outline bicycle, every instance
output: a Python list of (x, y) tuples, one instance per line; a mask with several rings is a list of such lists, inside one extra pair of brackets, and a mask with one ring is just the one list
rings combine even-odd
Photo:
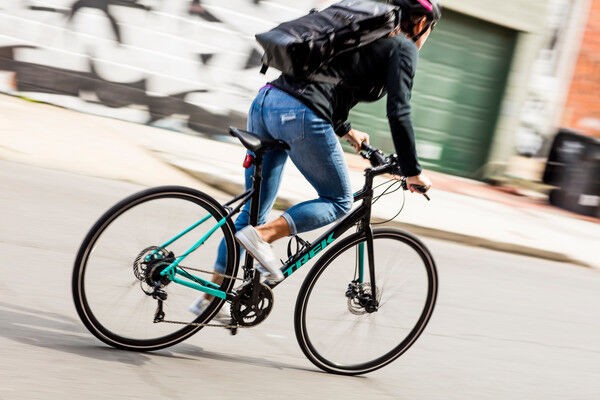
[[(222, 205), (208, 195), (191, 188), (170, 186), (147, 189), (127, 197), (105, 212), (87, 234), (77, 254), (72, 279), (73, 298), (79, 317), (91, 333), (106, 344), (125, 350), (144, 351), (158, 350), (180, 342), (207, 326), (225, 327), (235, 334), (237, 329), (254, 326), (265, 320), (273, 307), (273, 289), (281, 283), (264, 281), (255, 270), (253, 258), (246, 253), (242, 277), (237, 277), (241, 251), (234, 237), (233, 216), (250, 200), (250, 224), (257, 225), (259, 190), (262, 178), (262, 155), (272, 149), (288, 148), (282, 141), (262, 140), (248, 132), (231, 127), (230, 131), (253, 155), (246, 155), (245, 167), (254, 166), (253, 187)], [(371, 206), (373, 201), (402, 187), (406, 191), (406, 180), (390, 179), (382, 195), (374, 196), (374, 176), (398, 172), (395, 155), (387, 156), (375, 148), (364, 145), (362, 155), (373, 165), (365, 170), (365, 185), (353, 197), (361, 203), (311, 244), (297, 236), (288, 242), (288, 258), (280, 267), (286, 279), (320, 253), (320, 257), (305, 278), (296, 301), (294, 321), (296, 337), (303, 352), (314, 365), (328, 372), (347, 375), (363, 374), (381, 368), (401, 356), (422, 333), (434, 310), (438, 285), (436, 267), (432, 256), (423, 243), (409, 232), (390, 228), (371, 228)], [(186, 308), (201, 291), (213, 297), (210, 305), (201, 316), (192, 316)], [(227, 246), (227, 264), (223, 274), (210, 269), (219, 245)], [(231, 320), (224, 323), (210, 323), (225, 302), (229, 303)], [(290, 250), (295, 238), (296, 250)], [(214, 284), (215, 276), (223, 281)], [(356, 231), (343, 236), (354, 227)]]

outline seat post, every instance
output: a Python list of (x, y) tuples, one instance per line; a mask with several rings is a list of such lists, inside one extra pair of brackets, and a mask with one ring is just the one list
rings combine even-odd
[[(249, 223), (252, 226), (256, 226), (258, 223), (260, 196), (260, 189), (262, 181), (262, 152), (255, 152), (254, 165), (254, 172), (252, 178), (253, 182), (252, 183), (253, 192), (251, 196), (250, 204)], [(244, 278), (246, 279), (252, 276), (254, 261), (253, 257), (247, 252), (246, 253), (244, 267)], [(254, 277), (255, 283), (259, 283), (260, 275), (255, 273)]]
[(253, 181), (252, 186), (254, 189), (251, 200), (251, 205), (250, 210), (249, 221), (250, 225), (255, 226), (258, 224), (261, 185), (262, 183), (262, 167), (263, 155), (261, 151), (255, 153), (254, 166)]

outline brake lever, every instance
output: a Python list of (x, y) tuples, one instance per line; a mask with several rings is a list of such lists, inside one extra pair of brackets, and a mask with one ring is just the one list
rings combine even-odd
[[(363, 142), (361, 145), (360, 155), (364, 158), (370, 161), (375, 170), (392, 167), (395, 169), (389, 172), (395, 175), (402, 175), (402, 171), (397, 164), (397, 156), (393, 154), (386, 157), (385, 154), (378, 149), (372, 147)], [(430, 201), (430, 197), (426, 193), (429, 188), (425, 186), (412, 184), (414, 185), (410, 185), (427, 199), (427, 201)], [(402, 186), (404, 190), (408, 190), (405, 176), (402, 180)]]
[[(414, 185), (409, 185), (418, 191), (421, 195), (422, 194), (429, 202), (430, 200), (429, 196), (425, 193), (429, 190), (426, 186), (412, 184)], [(402, 186), (403, 190), (409, 190), (407, 182), (406, 183), (406, 178), (402, 178)]]
[(420, 185), (414, 185), (414, 184), (410, 186), (414, 188), (418, 191), (418, 192), (424, 196), (429, 202), (430, 200), (430, 199), (428, 195), (425, 193), (429, 190), (428, 189), (426, 186)]

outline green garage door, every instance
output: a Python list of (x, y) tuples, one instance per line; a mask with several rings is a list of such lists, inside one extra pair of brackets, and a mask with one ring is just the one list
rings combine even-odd
[[(512, 58), (517, 32), (499, 26), (457, 13), (445, 11), (443, 19), (429, 39), (421, 52), (412, 98), (414, 124), (416, 129), (419, 157), (424, 167), (466, 177), (479, 178), (487, 159)], [(389, 151), (393, 151), (393, 144), (389, 131), (386, 115), (385, 99), (375, 103), (358, 105), (353, 111), (350, 118), (356, 128), (370, 133), (374, 144)]]

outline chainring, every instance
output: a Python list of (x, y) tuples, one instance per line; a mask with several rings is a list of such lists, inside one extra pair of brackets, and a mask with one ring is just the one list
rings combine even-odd
[(274, 300), (272, 290), (267, 286), (261, 283), (258, 289), (259, 290), (257, 298), (253, 302), (253, 285), (249, 283), (241, 287), (238, 291), (238, 297), (231, 302), (231, 315), (235, 323), (245, 327), (257, 325), (266, 319), (272, 310)]

